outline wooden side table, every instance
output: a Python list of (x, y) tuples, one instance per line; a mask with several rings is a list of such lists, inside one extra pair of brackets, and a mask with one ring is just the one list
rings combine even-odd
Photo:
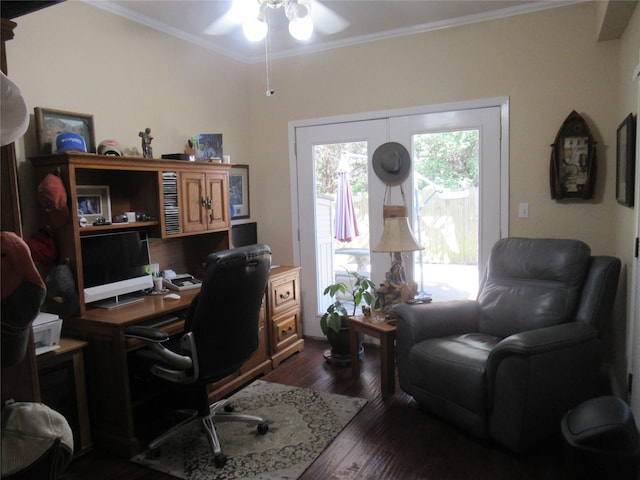
[(358, 316), (349, 317), (352, 378), (358, 378), (360, 373), (359, 351), (359, 344), (358, 333), (362, 333), (379, 339), (381, 344), (380, 348), (381, 364), (381, 391), (383, 396), (393, 395), (395, 391), (395, 348), (396, 328), (394, 319), (386, 319), (380, 322), (372, 322), (370, 316), (358, 315)]
[(88, 345), (85, 341), (64, 337), (60, 338), (60, 348), (43, 354), (37, 357), (42, 397), (42, 402), (63, 414), (69, 422), (74, 434), (74, 456), (80, 455), (90, 450), (92, 446), (85, 380), (84, 360), (83, 349)]

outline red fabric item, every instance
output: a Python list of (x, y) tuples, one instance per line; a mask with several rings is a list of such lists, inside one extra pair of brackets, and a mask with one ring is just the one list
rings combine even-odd
[(1, 299), (3, 300), (10, 296), (23, 281), (27, 280), (45, 290), (45, 284), (38, 272), (31, 256), (31, 252), (26, 242), (13, 232), (0, 232), (1, 238), (1, 261), (0, 266), (1, 284), (0, 282)]
[(45, 231), (39, 230), (31, 236), (27, 242), (31, 251), (31, 255), (34, 261), (49, 269), (55, 265), (57, 261), (57, 248), (54, 239), (48, 234)]
[(40, 204), (49, 214), (52, 222), (54, 226), (59, 227), (66, 225), (69, 220), (69, 210), (67, 204), (67, 194), (63, 183), (59, 176), (52, 174), (48, 174), (42, 181), (38, 188), (38, 200)]

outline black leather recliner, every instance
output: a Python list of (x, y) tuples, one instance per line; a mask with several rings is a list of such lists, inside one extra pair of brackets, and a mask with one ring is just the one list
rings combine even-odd
[(238, 371), (257, 349), (259, 344), (259, 318), (261, 305), (268, 281), (271, 262), (271, 253), (268, 245), (252, 245), (210, 254), (206, 259), (204, 280), (200, 291), (191, 304), (186, 316), (183, 336), (169, 340), (168, 334), (161, 330), (145, 326), (130, 326), (125, 331), (125, 335), (143, 340), (148, 348), (138, 351), (138, 357), (150, 365), (150, 371), (154, 375), (179, 386), (186, 409), (193, 409), (193, 414), (179, 424), (149, 443), (148, 447), (151, 451), (193, 421), (200, 421), (214, 455), (215, 466), (223, 467), (227, 459), (222, 451), (215, 427), (215, 423), (235, 421), (257, 424), (259, 433), (264, 434), (268, 431), (268, 425), (261, 417), (232, 413), (225, 410), (229, 403), (227, 398), (210, 405), (208, 397), (208, 385)]
[(393, 307), (397, 317), (397, 365), (401, 389), (413, 396), (420, 406), (474, 435), (494, 440), (513, 451), (521, 451), (558, 432), (563, 414), (581, 402), (594, 396), (602, 352), (600, 333), (611, 312), (620, 273), (620, 259), (607, 256), (591, 256), (589, 246), (577, 240), (508, 238), (497, 242), (493, 248), (481, 280), (477, 299), (414, 305), (402, 304)]

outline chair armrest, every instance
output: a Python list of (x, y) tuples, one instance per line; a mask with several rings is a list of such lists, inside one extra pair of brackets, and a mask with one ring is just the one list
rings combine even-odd
[(489, 356), (486, 369), (488, 391), (489, 431), (492, 438), (515, 451), (521, 451), (547, 437), (559, 424), (563, 414), (572, 407), (597, 394), (597, 377), (601, 359), (602, 345), (594, 326), (580, 322), (571, 322), (520, 333), (507, 337), (497, 344)]
[(461, 300), (459, 301), (436, 302), (428, 304), (417, 304), (411, 305), (406, 303), (395, 305), (392, 309), (397, 316), (396, 327), (396, 347), (398, 378), (402, 389), (413, 396), (413, 386), (410, 380), (410, 368), (409, 355), (413, 346), (425, 339), (445, 336), (460, 333), (472, 332), (477, 331), (478, 326), (479, 310), (477, 302), (469, 300)]
[(393, 310), (397, 315), (397, 332), (411, 345), (428, 338), (434, 338), (461, 333), (473, 332), (478, 330), (479, 308), (477, 302), (473, 300), (458, 300), (456, 301), (437, 302), (426, 304), (418, 304), (412, 305), (404, 303), (394, 306)]
[(173, 368), (185, 370), (193, 367), (193, 362), (191, 356), (181, 355), (166, 348), (161, 344), (169, 339), (169, 335), (162, 330), (146, 326), (134, 325), (124, 329), (125, 336), (139, 339), (143, 341), (149, 349), (157, 354)]
[(125, 336), (130, 337), (137, 338), (145, 342), (154, 342), (158, 343), (167, 341), (169, 339), (169, 335), (165, 332), (159, 329), (152, 327), (147, 326), (133, 325), (125, 328), (124, 332)]
[(571, 322), (519, 333), (507, 337), (497, 344), (491, 353), (488, 362), (490, 363), (507, 354), (513, 354), (532, 355), (565, 348), (597, 338), (598, 334), (597, 330), (591, 325), (580, 322)]

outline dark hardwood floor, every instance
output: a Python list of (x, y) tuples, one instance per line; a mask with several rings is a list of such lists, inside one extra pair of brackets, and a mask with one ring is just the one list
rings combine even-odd
[[(432, 416), (419, 410), (413, 400), (397, 388), (395, 396), (383, 399), (380, 395), (379, 374), (380, 363), (377, 348), (367, 345), (359, 379), (352, 379), (349, 367), (326, 364), (322, 354), (329, 346), (320, 340), (306, 340), (304, 352), (295, 355), (262, 379), (269, 381), (339, 394), (366, 398), (369, 402), (363, 409), (300, 478), (307, 480), (316, 479), (350, 480), (355, 479), (421, 479), (490, 480), (565, 479), (569, 476), (564, 467), (561, 435), (551, 439), (536, 449), (520, 455), (513, 454), (489, 442), (473, 438)], [(95, 449), (74, 461), (61, 478), (65, 480), (89, 479), (94, 480), (121, 478), (129, 480), (164, 480), (173, 478)]]

